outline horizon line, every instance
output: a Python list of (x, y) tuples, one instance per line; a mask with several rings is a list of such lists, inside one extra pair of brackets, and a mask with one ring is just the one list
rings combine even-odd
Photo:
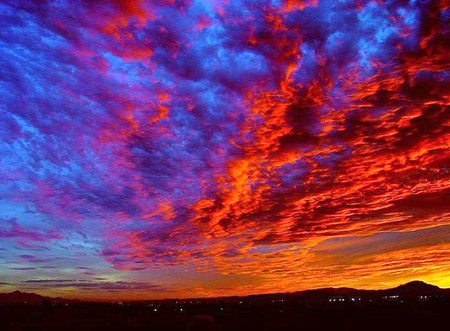
[(109, 299), (104, 298), (94, 299), (87, 299), (73, 297), (51, 296), (40, 294), (39, 291), (28, 292), (17, 289), (10, 292), (0, 292), (0, 295), (11, 294), (17, 292), (25, 294), (33, 294), (38, 295), (46, 299), (58, 299), (75, 301), (96, 303), (117, 302), (131, 302), (154, 301), (181, 300), (205, 300), (210, 299), (233, 298), (244, 298), (256, 296), (271, 295), (292, 294), (310, 291), (332, 289), (349, 289), (359, 291), (381, 291), (394, 289), (398, 287), (416, 282), (423, 283), (427, 285), (436, 287), (440, 290), (450, 290), (450, 288), (443, 288), (437, 285), (418, 279), (414, 279), (389, 287), (368, 289), (344, 286), (334, 287), (333, 286), (327, 287), (316, 287), (284, 292), (262, 292), (253, 294), (237, 295), (204, 296), (194, 297), (174, 297), (158, 298), (128, 299), (123, 298)]

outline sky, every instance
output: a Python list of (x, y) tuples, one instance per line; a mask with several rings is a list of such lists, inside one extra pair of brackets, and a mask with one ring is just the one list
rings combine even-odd
[(18, 289), (53, 296), (99, 300), (198, 297), (293, 291), (321, 287), (387, 288), (418, 278), (442, 287), (450, 287), (450, 58), (450, 3), (445, 0), (376, 1), (316, 0), (148, 0), (8, 0), (0, 2), (0, 293)]

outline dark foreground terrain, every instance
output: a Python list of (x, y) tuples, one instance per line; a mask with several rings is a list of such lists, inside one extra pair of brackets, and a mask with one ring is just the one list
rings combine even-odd
[[(35, 298), (28, 302), (1, 303), (0, 308), (0, 330), (36, 331), (41, 330), (169, 330), (228, 330), (233, 331), (248, 330), (446, 330), (450, 319), (450, 297), (447, 290), (436, 289), (426, 284), (415, 283), (384, 291), (361, 291), (350, 289), (326, 289), (286, 294), (279, 294), (211, 299), (193, 299), (138, 302), (92, 303), (44, 299), (40, 302)], [(16, 292), (14, 297), (21, 297), (22, 293)]]

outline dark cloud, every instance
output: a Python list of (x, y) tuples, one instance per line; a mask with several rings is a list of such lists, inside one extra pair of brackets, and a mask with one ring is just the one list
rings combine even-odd
[(8, 268), (12, 270), (23, 271), (32, 270), (36, 270), (36, 268), (34, 267), (11, 267), (13, 268)]
[[(45, 242), (50, 241), (54, 239), (60, 239), (61, 237), (60, 233), (57, 230), (44, 233), (37, 230), (26, 229), (25, 227), (19, 225), (15, 217), (10, 219), (1, 219), (2, 223), (0, 226), (0, 238), (6, 239), (9, 238), (17, 238), (20, 242), (24, 240), (34, 242)], [(29, 255), (24, 255), (23, 254), (24, 258), (32, 256)], [(21, 242), (25, 245), (27, 243)]]

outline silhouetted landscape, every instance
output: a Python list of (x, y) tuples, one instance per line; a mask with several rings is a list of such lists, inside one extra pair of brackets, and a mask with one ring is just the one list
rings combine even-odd
[(450, 257), (450, 0), (90, 0), (0, 0), (0, 331), (166, 330), (171, 331), (333, 330), (357, 331), (446, 330), (450, 314)]
[(25, 331), (40, 330), (237, 330), (425, 330), (437, 330), (446, 322), (450, 306), (450, 289), (444, 289), (419, 281), (414, 281), (394, 288), (382, 290), (361, 290), (349, 288), (327, 288), (288, 293), (266, 294), (242, 297), (201, 298), (160, 300), (101, 302), (89, 302), (46, 297), (32, 293), (16, 292), (0, 294), (0, 315), (3, 330)]

